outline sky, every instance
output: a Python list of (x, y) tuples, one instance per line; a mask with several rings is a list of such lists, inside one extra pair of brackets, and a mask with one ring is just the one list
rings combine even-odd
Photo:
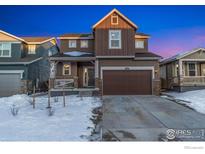
[(58, 36), (65, 33), (88, 33), (92, 32), (91, 27), (114, 8), (116, 8), (123, 14), (136, 24), (139, 28), (136, 32), (142, 32), (151, 35), (149, 42), (149, 51), (156, 53), (165, 58), (181, 52), (192, 50), (194, 48), (205, 47), (205, 19), (204, 21), (205, 13), (205, 6), (0, 6), (0, 29), (17, 36)]

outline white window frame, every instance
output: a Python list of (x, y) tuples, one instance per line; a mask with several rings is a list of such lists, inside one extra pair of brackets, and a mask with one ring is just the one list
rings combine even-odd
[[(121, 49), (121, 38), (122, 40), (121, 35), (121, 30), (109, 30), (109, 49)], [(119, 40), (119, 47), (112, 47), (111, 45), (111, 41), (113, 40)], [(115, 39), (111, 39), (111, 34), (114, 32), (119, 32), (119, 39)]]
[[(36, 45), (35, 44), (32, 44), (28, 45), (28, 54), (36, 54)], [(30, 48), (33, 47), (35, 48)], [(30, 50), (33, 49), (35, 50)]]
[[(196, 77), (198, 72), (197, 71), (197, 63), (195, 62), (188, 62), (187, 64), (188, 76), (190, 76), (190, 72), (189, 65), (191, 64), (195, 64), (195, 69), (194, 72), (195, 70), (195, 75)], [(190, 77), (195, 77), (193, 76), (192, 76)], [(191, 71), (193, 71), (192, 69)]]
[[(0, 57), (11, 57), (11, 43), (9, 42), (0, 42), (0, 44), (2, 44), (1, 48), (0, 49), (2, 51)], [(9, 44), (9, 55), (5, 55), (7, 56), (3, 55), (3, 48), (4, 44)]]
[[(63, 75), (71, 75), (71, 64), (69, 63), (64, 63), (63, 66)], [(65, 74), (65, 70), (64, 65), (69, 65), (69, 74)]]
[[(145, 43), (143, 40), (135, 40), (135, 47), (136, 49), (144, 49)], [(141, 46), (141, 45), (143, 45)], [(141, 43), (142, 43), (142, 44)]]
[[(68, 43), (68, 47), (71, 48), (76, 48), (77, 46), (77, 41), (75, 40), (69, 40)], [(72, 43), (74, 43), (73, 47), (72, 44)]]
[[(111, 24), (114, 25), (118, 25), (119, 21), (118, 15), (112, 15), (111, 18)], [(113, 21), (114, 18), (116, 18), (117, 22), (115, 24)]]
[[(80, 43), (80, 47), (83, 48), (88, 48), (88, 40), (81, 40)], [(86, 46), (84, 46), (83, 47), (82, 42), (86, 42)]]

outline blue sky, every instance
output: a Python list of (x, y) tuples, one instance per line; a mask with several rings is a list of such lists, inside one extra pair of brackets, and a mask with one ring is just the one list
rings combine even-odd
[(173, 55), (182, 51), (191, 50), (192, 48), (205, 47), (205, 22), (204, 18), (205, 14), (205, 6), (0, 6), (0, 29), (18, 36), (57, 36), (64, 33), (87, 33), (91, 32), (91, 27), (99, 20), (114, 8), (116, 8), (131, 20), (139, 27), (138, 31), (146, 33), (151, 35), (151, 38), (149, 42), (149, 50), (165, 57)]

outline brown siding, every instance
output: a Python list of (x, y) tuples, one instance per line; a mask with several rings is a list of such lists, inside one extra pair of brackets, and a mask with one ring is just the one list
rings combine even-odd
[(134, 56), (134, 53), (137, 52), (147, 52), (148, 48), (148, 42), (149, 41), (145, 40), (145, 48), (143, 49), (136, 49), (135, 46), (135, 41), (134, 36), (135, 38), (135, 33), (134, 29), (121, 29), (121, 40), (122, 46), (121, 44), (121, 49), (109, 49), (109, 29), (96, 29), (95, 32), (95, 48), (96, 56)]
[[(118, 25), (112, 25), (111, 22), (111, 15), (110, 15), (102, 22), (95, 28), (95, 48), (96, 56), (134, 56), (134, 53), (137, 52), (147, 52), (148, 50), (148, 40), (146, 39), (144, 39), (145, 43), (145, 48), (143, 49), (136, 49), (135, 46), (135, 34), (136, 29), (133, 27), (125, 20), (120, 16), (119, 15), (119, 20)], [(110, 29), (114, 29), (121, 30), (121, 49), (109, 49), (109, 31)]]
[(88, 48), (81, 48), (80, 45), (80, 41), (82, 40), (76, 40), (77, 42), (77, 47), (75, 48), (69, 48), (68, 45), (69, 40), (65, 39), (66, 40), (61, 39), (63, 40), (60, 40), (60, 51), (62, 52), (77, 51), (92, 52), (94, 52), (94, 40), (88, 40)]
[(107, 55), (116, 56), (121, 56), (130, 55), (134, 55), (134, 51), (133, 53), (134, 47), (134, 37), (135, 33), (133, 29), (122, 29), (121, 35), (122, 39), (121, 43), (122, 43), (121, 49), (109, 49), (109, 29), (96, 29), (95, 32), (95, 46), (96, 56), (109, 56)]
[(96, 27), (96, 29), (100, 29), (115, 28), (121, 28), (130, 29), (134, 29), (131, 25), (120, 16), (117, 17), (119, 17), (118, 20), (118, 25), (112, 25), (111, 22), (111, 17), (113, 14), (109, 16), (102, 22)]

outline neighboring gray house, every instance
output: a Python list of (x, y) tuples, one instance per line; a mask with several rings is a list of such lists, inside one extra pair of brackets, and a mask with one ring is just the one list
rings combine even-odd
[(200, 89), (204, 88), (205, 90), (205, 48), (199, 48), (183, 53), (181, 53), (170, 58), (163, 60), (160, 64), (161, 89), (169, 89), (176, 90), (181, 92), (184, 91)]
[(38, 89), (42, 88), (42, 86), (47, 82), (49, 77), (50, 65), (47, 57), (57, 53), (58, 49), (55, 38), (47, 37), (18, 37), (8, 33), (0, 30), (0, 96), (7, 96), (19, 93), (27, 93), (31, 91), (34, 85)]

